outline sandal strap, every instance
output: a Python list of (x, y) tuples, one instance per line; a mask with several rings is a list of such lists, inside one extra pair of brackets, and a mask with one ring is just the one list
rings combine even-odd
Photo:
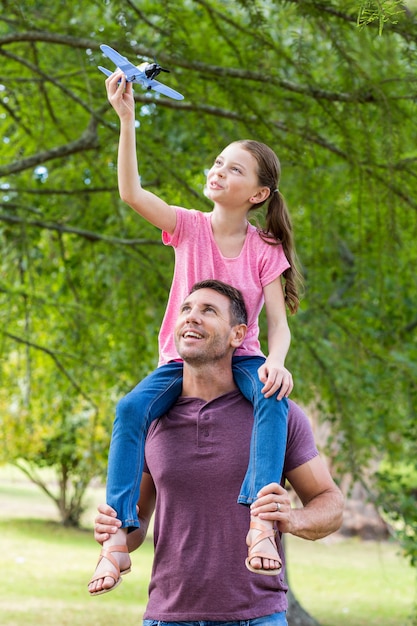
[(272, 557), (271, 554), (264, 552), (252, 552), (249, 550), (248, 556), (248, 560), (250, 561), (254, 558), (263, 558), (281, 563), (281, 558), (280, 560), (279, 556)]
[(250, 524), (250, 529), (257, 530), (262, 532), (269, 533), (270, 536), (275, 536), (276, 532), (276, 530), (271, 528), (266, 527), (265, 525), (260, 522), (256, 521), (251, 521)]
[(128, 548), (126, 544), (122, 545), (113, 545), (107, 548), (103, 548), (103, 550), (107, 550), (109, 552), (122, 552), (127, 553), (129, 552)]
[[(248, 557), (249, 561), (255, 558), (263, 558), (277, 561), (281, 564), (281, 559), (279, 555), (278, 548), (275, 541), (276, 530), (265, 527), (265, 525), (260, 522), (255, 521), (251, 521), (250, 525), (250, 529), (259, 531), (259, 534), (248, 547)], [(270, 541), (276, 553), (276, 556), (271, 555), (271, 553), (256, 551), (256, 546), (266, 539)]]
[(260, 534), (253, 540), (249, 546), (249, 552), (258, 544), (265, 539), (269, 539), (274, 546), (277, 551), (277, 547), (274, 540), (272, 540), (276, 534), (276, 529), (268, 528), (260, 522), (252, 521), (250, 524), (250, 529), (259, 531)]
[[(128, 549), (126, 545), (116, 545), (106, 548), (102, 548), (99, 557), (99, 563), (102, 558), (106, 558), (114, 567), (117, 573), (115, 580), (119, 578), (120, 574), (120, 568), (118, 563), (112, 554), (112, 552), (128, 552)], [(100, 578), (104, 578), (101, 575)]]
[(102, 574), (93, 576), (89, 582), (88, 585), (89, 585), (97, 580), (103, 579), (106, 577), (112, 577), (115, 582), (116, 583), (119, 579), (119, 575), (118, 577), (115, 573), (110, 571), (107, 571), (103, 573)]
[[(261, 532), (254, 540), (249, 547), (249, 553), (260, 543), (264, 540), (268, 539), (274, 547), (277, 552), (277, 548), (275, 543), (272, 539), (275, 533), (272, 531), (264, 531), (266, 532)], [(271, 555), (270, 556), (265, 558), (272, 558)]]
[(117, 552), (128, 553), (129, 551), (127, 545), (113, 545), (106, 548), (102, 548), (99, 557), (96, 568), (103, 558), (105, 558), (112, 564), (115, 569), (115, 572), (111, 571), (107, 571), (94, 575), (89, 582), (88, 585), (96, 581), (109, 577), (113, 579), (115, 584), (109, 589), (91, 593), (91, 595), (96, 595), (110, 591), (116, 588), (121, 581), (121, 575), (131, 572), (130, 566), (122, 571), (121, 571), (118, 563), (112, 553)]

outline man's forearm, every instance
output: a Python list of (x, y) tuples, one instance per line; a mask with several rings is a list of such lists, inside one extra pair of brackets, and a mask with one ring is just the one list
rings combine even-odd
[(291, 514), (291, 522), (288, 531), (292, 534), (301, 538), (314, 541), (322, 538), (338, 530), (342, 524), (343, 516), (344, 499), (342, 493), (337, 488), (323, 493), (314, 498), (302, 508), (292, 509)]
[(141, 546), (145, 539), (147, 534), (148, 524), (141, 520), (140, 519), (141, 526), (138, 528), (136, 528), (127, 534), (127, 544), (129, 552), (132, 552)]

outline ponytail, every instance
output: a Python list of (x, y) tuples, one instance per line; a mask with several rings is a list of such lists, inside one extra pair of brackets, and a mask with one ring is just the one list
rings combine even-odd
[(292, 223), (287, 206), (283, 197), (279, 190), (275, 189), (270, 195), (265, 218), (265, 228), (258, 228), (258, 232), (263, 240), (270, 245), (277, 245), (281, 244), (286, 257), (291, 266), (283, 272), (284, 281), (284, 291), (285, 301), (291, 314), (295, 314), (299, 306), (299, 291), (302, 285), (302, 276), (298, 268), (298, 262), (294, 243)]
[(291, 314), (295, 314), (299, 306), (299, 291), (302, 285), (302, 276), (298, 268), (298, 264), (293, 237), (293, 230), (290, 215), (284, 199), (278, 188), (281, 171), (280, 162), (274, 151), (265, 144), (251, 140), (241, 140), (236, 142), (253, 155), (258, 163), (258, 173), (259, 185), (270, 188), (270, 195), (266, 200), (253, 206), (251, 210), (257, 210), (267, 201), (267, 210), (265, 218), (265, 228), (258, 227), (259, 236), (267, 243), (271, 245), (282, 245), (286, 258), (291, 266), (283, 272), (285, 301)]

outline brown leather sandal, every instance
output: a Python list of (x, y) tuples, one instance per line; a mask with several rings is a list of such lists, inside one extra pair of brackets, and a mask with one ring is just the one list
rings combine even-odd
[(115, 583), (112, 587), (106, 589), (102, 589), (98, 591), (89, 592), (91, 596), (103, 594), (112, 591), (118, 587), (122, 581), (121, 576), (131, 572), (131, 567), (121, 570), (116, 560), (111, 553), (114, 552), (123, 552), (128, 553), (128, 549), (126, 545), (115, 545), (108, 548), (102, 548), (96, 567), (96, 570), (102, 558), (108, 559), (114, 567), (117, 573), (112, 571), (108, 571), (92, 577), (88, 584), (89, 585), (95, 581), (109, 577), (114, 579)]
[[(259, 574), (272, 576), (280, 573), (282, 569), (282, 563), (280, 558), (275, 540), (276, 531), (274, 529), (268, 528), (260, 522), (252, 521), (250, 524), (250, 529), (257, 530), (261, 533), (256, 537), (252, 543), (247, 542), (248, 548), (248, 556), (245, 561), (245, 565), (251, 572)], [(263, 559), (275, 560), (279, 562), (279, 567), (274, 569), (254, 568), (250, 565), (251, 560), (256, 557)], [(276, 553), (273, 557), (270, 553), (256, 551), (256, 546), (267, 538), (271, 543)]]

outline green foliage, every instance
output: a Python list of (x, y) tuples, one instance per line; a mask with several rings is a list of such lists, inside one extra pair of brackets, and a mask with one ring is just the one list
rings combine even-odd
[(395, 466), (384, 463), (377, 475), (377, 485), (380, 495), (378, 501), (388, 522), (392, 524), (400, 539), (404, 551), (413, 566), (417, 567), (417, 522), (415, 513), (417, 493), (417, 464), (407, 465), (403, 463)]
[[(280, 187), (291, 209), (298, 252), (307, 284), (300, 312), (290, 320), (293, 338), (287, 365), (294, 373), (296, 401), (317, 403), (323, 419), (332, 420), (331, 450), (337, 470), (360, 476), (368, 465), (385, 461), (384, 479), (371, 477), (370, 487), (383, 508), (391, 508), (389, 484), (398, 480), (392, 469), (399, 458), (409, 467), (415, 459), (416, 373), (416, 327), (417, 206), (415, 101), (417, 24), (414, 16), (397, 2), (227, 2), (200, 0), (152, 2), (35, 3), (29, 1), (7, 2), (0, 18), (0, 139), (2, 146), (0, 169), (0, 355), (0, 459), (20, 463), (35, 477), (36, 465), (54, 466), (62, 489), (74, 493), (94, 476), (103, 476), (115, 402), (157, 363), (157, 335), (171, 281), (173, 252), (161, 245), (160, 234), (119, 201), (116, 173), (118, 120), (106, 101), (100, 64), (112, 66), (98, 48), (105, 41), (130, 59), (154, 59), (172, 70), (163, 80), (186, 95), (180, 104), (136, 87), (138, 148), (142, 182), (171, 203), (203, 210), (211, 209), (203, 194), (204, 172), (218, 151), (231, 140), (248, 136), (269, 143), (280, 157), (283, 173)], [(408, 506), (415, 494), (397, 501), (398, 518), (415, 530), (416, 513)], [(77, 496), (74, 517), (83, 508)]]
[(359, 26), (367, 26), (377, 21), (379, 34), (381, 35), (384, 25), (388, 23), (394, 24), (398, 23), (399, 17), (404, 14), (404, 4), (403, 0), (366, 0), (359, 3), (358, 22)]

